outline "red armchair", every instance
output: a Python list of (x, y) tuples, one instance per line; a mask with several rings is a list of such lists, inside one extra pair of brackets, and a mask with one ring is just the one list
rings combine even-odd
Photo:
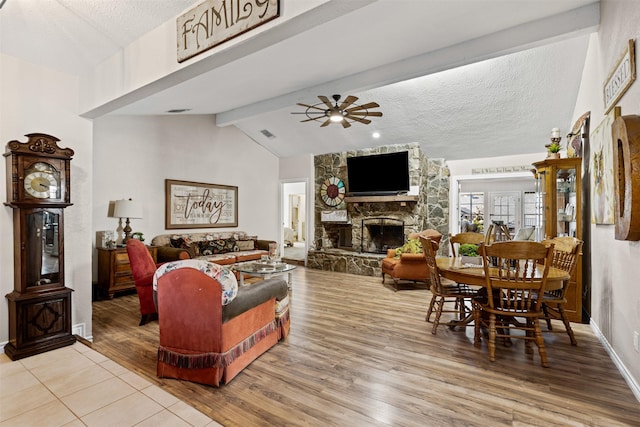
[(157, 311), (153, 296), (153, 276), (157, 268), (157, 266), (147, 248), (141, 241), (135, 239), (131, 239), (127, 241), (126, 247), (131, 267), (133, 277), (140, 304), (141, 319), (139, 325), (140, 327), (151, 320), (157, 319)]

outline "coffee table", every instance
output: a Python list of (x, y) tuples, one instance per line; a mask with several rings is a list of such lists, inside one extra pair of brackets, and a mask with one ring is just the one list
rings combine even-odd
[(253, 276), (259, 276), (267, 279), (274, 276), (287, 273), (288, 277), (287, 281), (289, 289), (291, 289), (292, 278), (291, 271), (295, 269), (296, 265), (289, 264), (281, 262), (265, 261), (252, 261), (250, 262), (237, 263), (232, 268), (233, 270), (238, 272), (240, 280), (239, 285), (244, 287), (244, 278), (245, 274)]

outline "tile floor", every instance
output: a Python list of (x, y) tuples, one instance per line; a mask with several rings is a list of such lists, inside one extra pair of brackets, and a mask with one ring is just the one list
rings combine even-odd
[(15, 361), (11, 361), (5, 354), (0, 354), (0, 427), (15, 426), (153, 426), (221, 426), (219, 424), (160, 388), (81, 343)]

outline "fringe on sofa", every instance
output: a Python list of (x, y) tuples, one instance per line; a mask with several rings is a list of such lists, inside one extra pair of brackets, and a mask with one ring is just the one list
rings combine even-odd
[(276, 331), (280, 334), (280, 327), (275, 320), (260, 329), (244, 340), (236, 345), (226, 352), (222, 353), (211, 353), (185, 354), (174, 351), (162, 346), (158, 346), (158, 359), (159, 361), (178, 368), (190, 369), (223, 368), (230, 365), (238, 358), (267, 336)]
[(281, 340), (287, 337), (287, 330), (286, 326), (289, 322), (290, 317), (289, 312), (289, 307), (284, 311), (276, 315), (276, 320), (278, 327), (278, 340)]

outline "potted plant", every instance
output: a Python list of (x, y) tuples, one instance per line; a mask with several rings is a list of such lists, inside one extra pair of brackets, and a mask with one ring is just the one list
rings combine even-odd
[(466, 243), (467, 244), (461, 244), (458, 250), (458, 253), (461, 258), (462, 264), (472, 264), (481, 265), (482, 263), (481, 258), (478, 252), (478, 246), (474, 244), (470, 244)]
[(559, 152), (561, 149), (560, 143), (554, 141), (547, 145), (546, 147), (548, 150), (548, 158), (559, 158), (560, 156)]

